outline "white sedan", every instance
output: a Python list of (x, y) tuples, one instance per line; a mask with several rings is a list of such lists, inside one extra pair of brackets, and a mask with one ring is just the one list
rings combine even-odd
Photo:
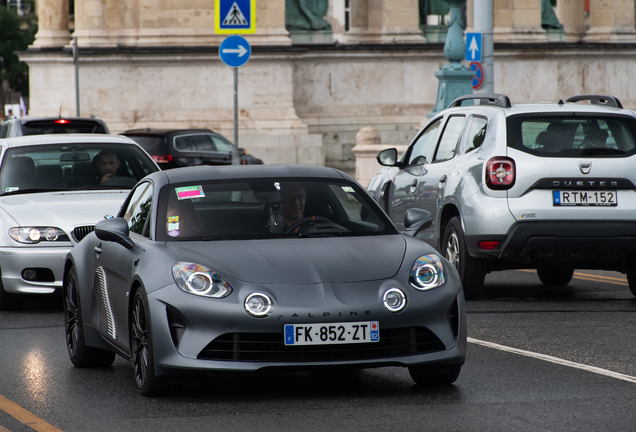
[(17, 309), (21, 304), (22, 294), (49, 294), (62, 287), (63, 267), (67, 253), (87, 234), (91, 232), (98, 221), (117, 214), (122, 203), (139, 179), (160, 169), (147, 153), (131, 139), (119, 136), (88, 134), (30, 135), (29, 136), (0, 140), (0, 310)]

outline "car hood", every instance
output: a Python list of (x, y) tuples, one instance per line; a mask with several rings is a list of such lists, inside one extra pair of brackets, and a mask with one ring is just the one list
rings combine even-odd
[[(271, 284), (295, 284), (344, 283), (386, 279), (395, 276), (400, 268), (406, 251), (406, 240), (400, 235), (382, 235), (360, 237), (304, 238), (261, 240), (205, 242), (176, 242), (167, 244), (178, 254), (179, 260), (197, 260), (225, 277), (229, 274), (247, 283)], [(186, 258), (182, 252), (195, 256)]]
[(93, 225), (107, 215), (116, 216), (129, 191), (125, 190), (92, 191), (76, 191), (45, 193), (38, 193), (13, 195), (0, 198), (0, 206), (21, 226), (49, 226), (61, 228), (68, 233), (73, 227), (81, 225)]

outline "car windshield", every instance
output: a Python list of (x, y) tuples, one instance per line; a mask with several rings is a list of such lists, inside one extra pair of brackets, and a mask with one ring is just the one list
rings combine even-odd
[(94, 144), (67, 144), (13, 147), (6, 150), (0, 168), (0, 190), (2, 195), (55, 190), (70, 190), (102, 188), (130, 189), (144, 176), (158, 169), (146, 153), (135, 145), (107, 143)]
[(510, 116), (507, 121), (509, 146), (533, 155), (545, 157), (625, 157), (636, 153), (636, 119), (620, 116), (606, 116), (573, 113), (554, 115), (522, 115)]
[(58, 119), (54, 120), (47, 120), (27, 121), (22, 126), (22, 135), (38, 135), (43, 134), (70, 133), (74, 134), (81, 133), (93, 133), (106, 134), (108, 133), (100, 122), (89, 120), (77, 120)]
[(157, 237), (159, 241), (244, 239), (264, 239), (286, 237), (321, 237), (396, 234), (396, 230), (372, 199), (356, 184), (345, 181), (337, 181), (297, 179), (250, 179), (245, 181), (227, 182), (197, 182), (166, 186), (161, 190), (158, 210)]

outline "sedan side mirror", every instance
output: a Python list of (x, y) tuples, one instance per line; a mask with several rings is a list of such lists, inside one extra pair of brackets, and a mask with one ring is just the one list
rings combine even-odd
[(391, 149), (386, 149), (382, 151), (378, 154), (376, 158), (379, 164), (383, 166), (399, 166), (397, 159), (398, 159), (398, 154), (397, 149), (393, 148), (389, 148)]
[(409, 235), (414, 236), (420, 231), (428, 228), (432, 225), (433, 221), (432, 216), (430, 212), (422, 209), (416, 208), (410, 208), (406, 210), (404, 218), (404, 225), (405, 229), (402, 233)]
[(118, 243), (128, 249), (132, 249), (134, 245), (133, 241), (129, 238), (129, 229), (127, 221), (120, 217), (109, 219), (98, 222), (95, 227), (95, 234), (100, 240)]

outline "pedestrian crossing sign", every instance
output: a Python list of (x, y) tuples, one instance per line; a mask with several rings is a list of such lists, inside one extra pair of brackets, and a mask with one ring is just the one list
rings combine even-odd
[(256, 0), (215, 0), (215, 33), (220, 34), (246, 34), (255, 33), (255, 4)]

